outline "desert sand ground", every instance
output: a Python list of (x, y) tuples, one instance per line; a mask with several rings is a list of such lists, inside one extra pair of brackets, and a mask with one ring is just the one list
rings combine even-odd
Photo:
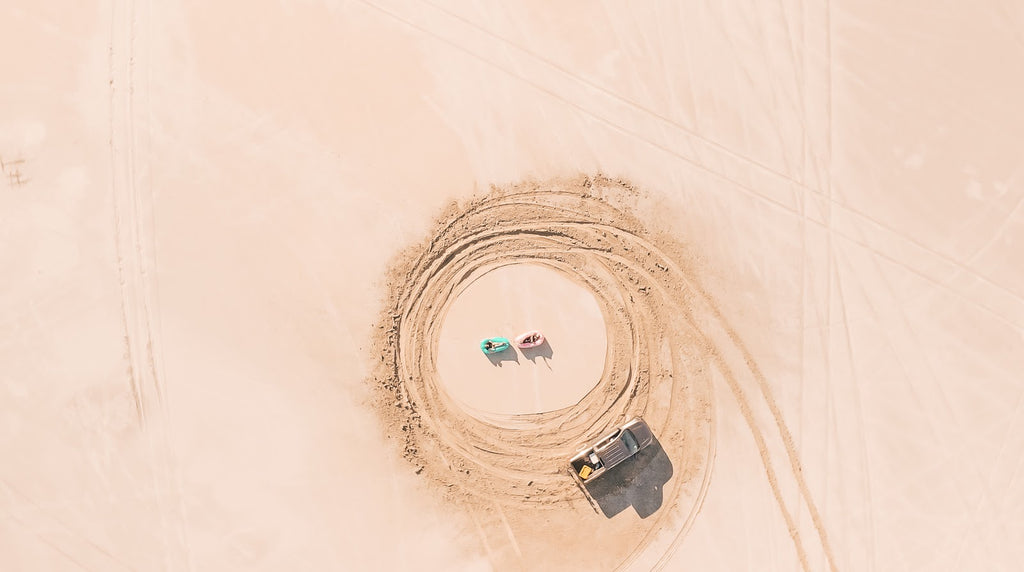
[[(1024, 558), (1024, 256), (1024, 5), (1019, 2), (640, 2), (456, 2), (433, 0), (8, 2), (0, 6), (0, 460), (0, 570), (643, 570), (760, 571), (1019, 570)], [(633, 414), (649, 420), (658, 442), (621, 470), (593, 483), (593, 508), (560, 464), (570, 452)], [(480, 338), (534, 328), (549, 333), (547, 353), (491, 362), (475, 347)]]

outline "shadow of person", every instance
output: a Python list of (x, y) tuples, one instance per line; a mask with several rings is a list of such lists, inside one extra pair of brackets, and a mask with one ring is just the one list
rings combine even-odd
[(489, 361), (496, 367), (502, 367), (503, 363), (501, 362), (509, 361), (513, 361), (519, 366), (519, 355), (511, 348), (506, 350), (498, 353), (489, 354), (485, 354)]
[(553, 351), (547, 339), (545, 339), (542, 344), (531, 348), (524, 348), (520, 350), (525, 358), (534, 363), (538, 357), (543, 358), (546, 360), (550, 359), (553, 355)]
[(612, 469), (599, 478), (586, 484), (587, 490), (607, 518), (612, 518), (626, 508), (632, 506), (640, 518), (644, 519), (654, 514), (662, 505), (664, 499), (663, 488), (673, 474), (673, 464), (656, 438), (653, 443), (631, 459)]

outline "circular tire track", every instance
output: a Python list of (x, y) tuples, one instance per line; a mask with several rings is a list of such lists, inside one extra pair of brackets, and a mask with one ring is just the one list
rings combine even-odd
[[(509, 527), (502, 506), (519, 515), (529, 508), (539, 511), (576, 511), (584, 497), (566, 471), (567, 459), (601, 433), (635, 415), (647, 420), (673, 466), (673, 476), (664, 486), (661, 510), (630, 536), (632, 545), (621, 551), (620, 568), (640, 557), (653, 567), (662, 567), (697, 513), (708, 485), (714, 449), (711, 408), (711, 370), (728, 370), (716, 346), (724, 337), (709, 337), (704, 330), (721, 317), (693, 280), (685, 249), (675, 241), (649, 232), (629, 210), (639, 197), (629, 184), (600, 177), (581, 178), (495, 189), (487, 196), (445, 210), (428, 241), (403, 253), (388, 273), (386, 309), (375, 336), (373, 378), (377, 407), (389, 436), (396, 439), (416, 472), (438, 486), (444, 496), (472, 513), (480, 506), (497, 506), (505, 527)], [(502, 266), (527, 263), (544, 265), (590, 289), (599, 303), (607, 330), (607, 353), (601, 380), (577, 405), (546, 413), (500, 416), (465, 410), (444, 392), (435, 363), (440, 331), (449, 306), (477, 277)], [(790, 531), (802, 556), (798, 533)], [(743, 392), (729, 381), (739, 400)]]

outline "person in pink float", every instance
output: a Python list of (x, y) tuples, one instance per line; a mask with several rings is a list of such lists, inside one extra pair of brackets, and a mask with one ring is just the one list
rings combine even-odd
[(545, 339), (542, 333), (536, 330), (532, 330), (516, 337), (515, 340), (517, 347), (524, 349), (536, 347), (544, 343)]

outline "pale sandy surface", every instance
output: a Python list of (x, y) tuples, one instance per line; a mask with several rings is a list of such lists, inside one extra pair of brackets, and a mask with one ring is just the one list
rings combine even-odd
[[(486, 273), (467, 287), (449, 308), (441, 329), (436, 367), (445, 391), (464, 406), (481, 413), (516, 414), (545, 412), (568, 407), (580, 401), (598, 383), (605, 365), (606, 343), (603, 316), (593, 296), (584, 287), (564, 278), (553, 270), (533, 264), (512, 264)], [(504, 336), (511, 340), (517, 335), (532, 330), (542, 331), (546, 344), (533, 348), (513, 349), (488, 357), (480, 351), (480, 339), (492, 336)]]
[[(713, 570), (836, 570), (1016, 570), (1024, 559), (1024, 382), (1024, 162), (1024, 11), (1015, 2), (911, 3), (645, 3), (641, 5), (377, 0), (344, 2), (213, 3), (207, 2), (6, 2), (0, 10), (0, 273), (0, 568), (7, 570), (434, 570), (543, 569), (546, 562), (601, 564), (587, 536), (665, 522), (665, 534), (650, 533), (633, 568)], [(371, 401), (368, 352), (391, 257), (429, 236), (433, 220), (451, 199), (468, 200), (496, 184), (597, 172), (630, 179), (647, 193), (635, 213), (689, 247), (701, 282), (741, 345), (710, 323), (704, 331), (725, 349), (708, 371), (713, 459), (686, 473), (693, 451), (661, 434), (673, 471), (665, 490), (705, 482), (692, 523), (690, 506), (666, 503), (643, 519), (640, 501), (609, 519), (570, 501), (550, 509), (553, 544), (532, 537), (503, 508), (459, 511), (385, 441)]]

